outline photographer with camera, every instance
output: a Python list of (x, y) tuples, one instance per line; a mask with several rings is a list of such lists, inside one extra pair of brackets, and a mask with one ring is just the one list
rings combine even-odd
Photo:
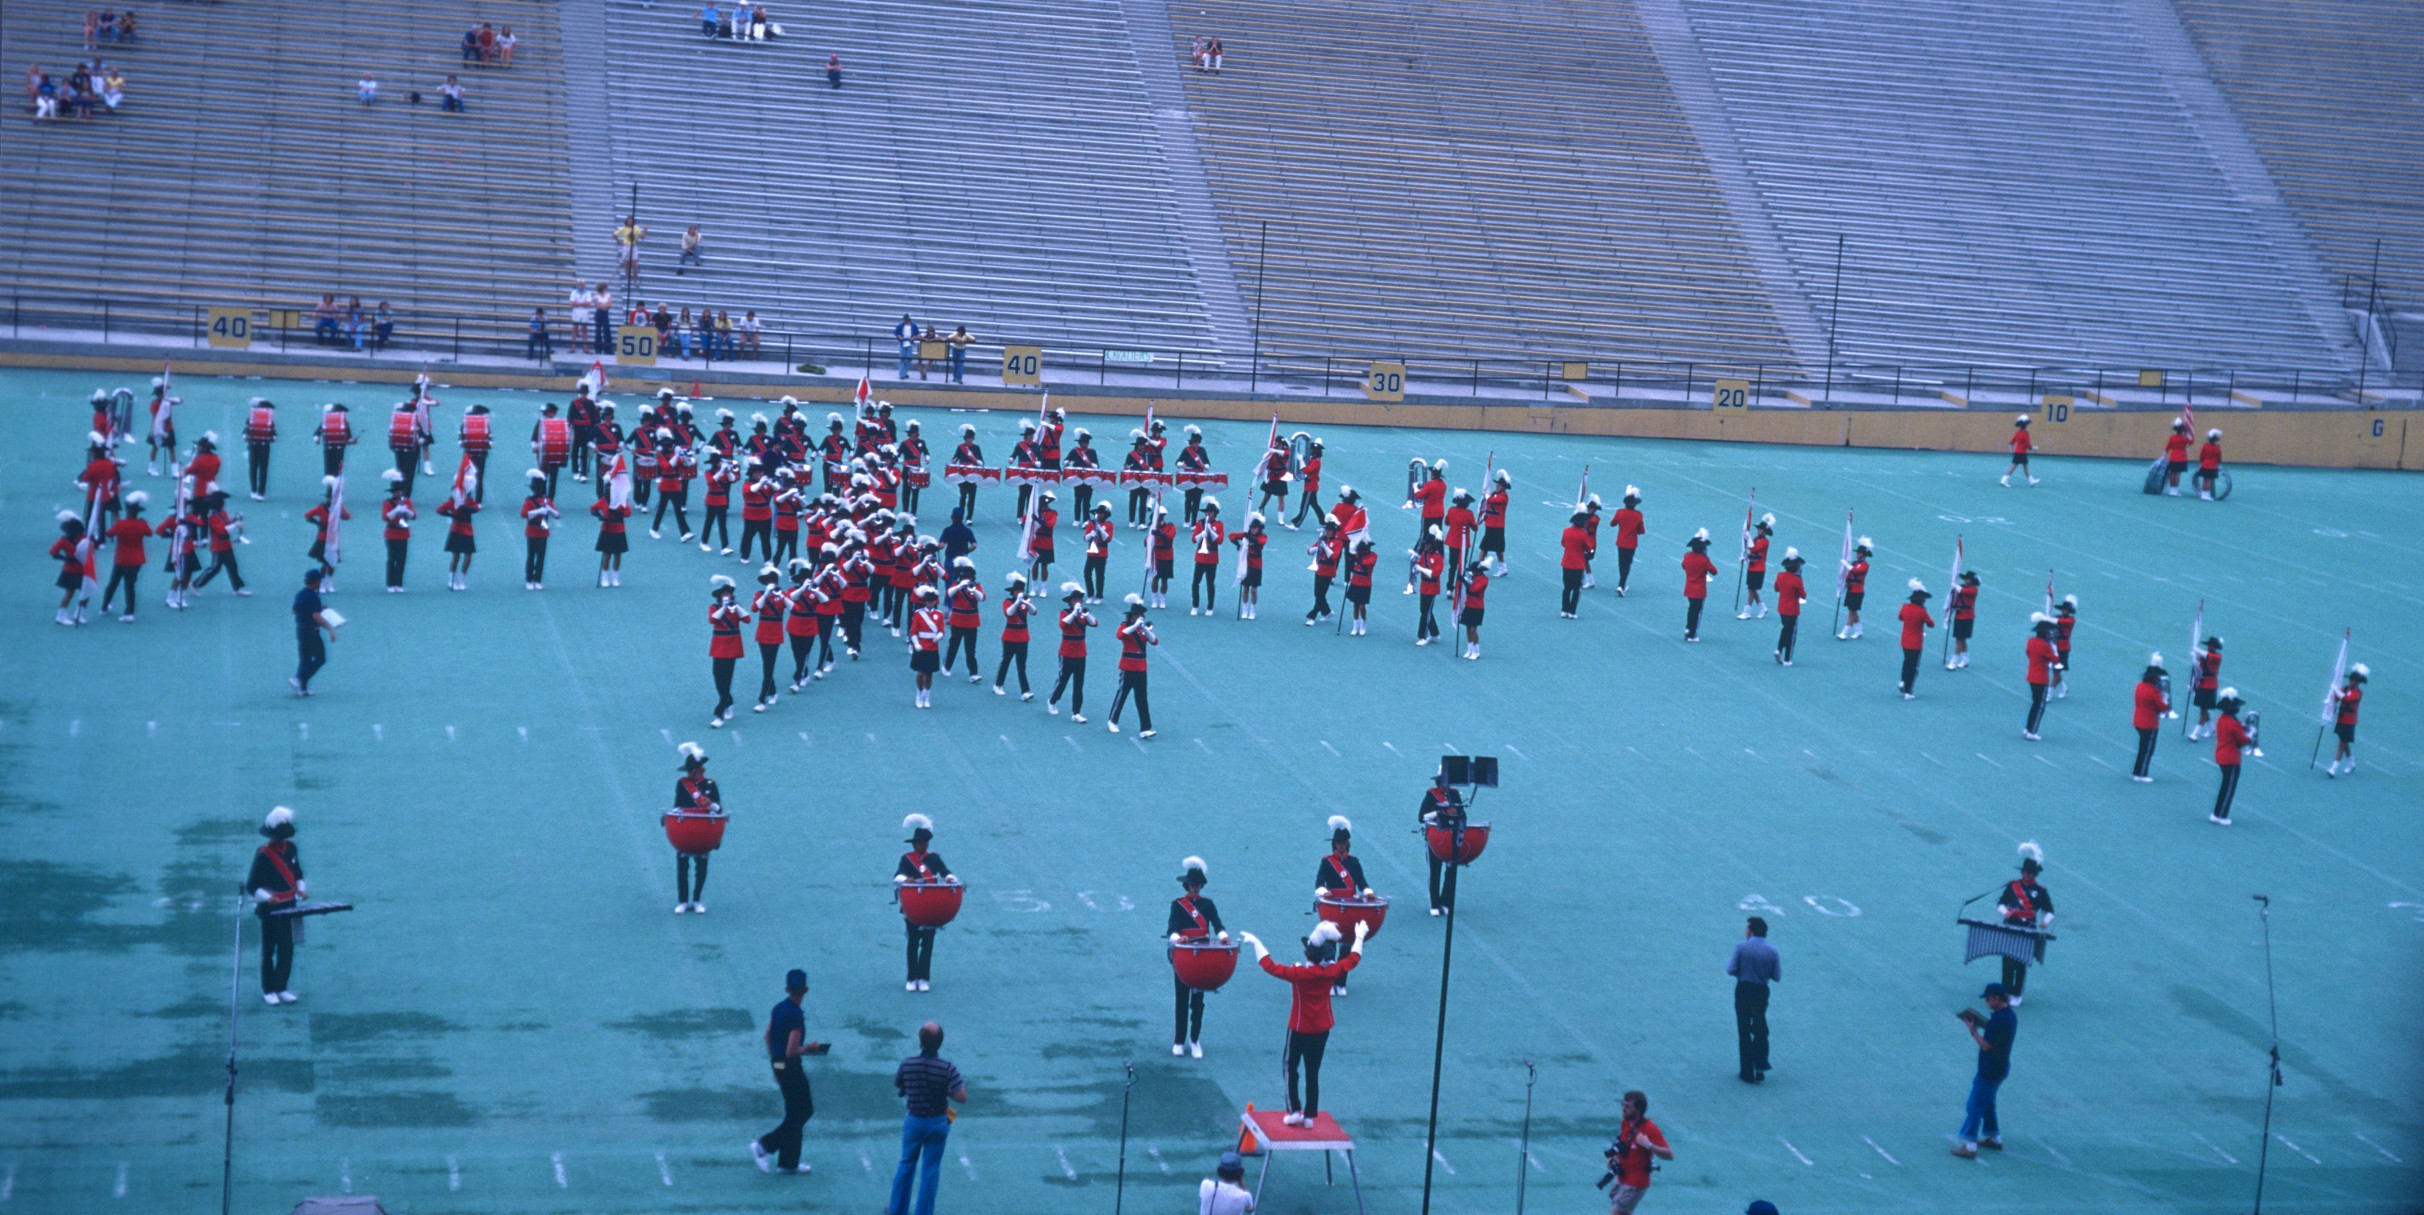
[(1957, 1013), (1979, 1051), (1976, 1073), (1952, 1154), (1966, 1159), (1975, 1157), (1980, 1147), (2002, 1150), (1995, 1100), (2000, 1086), (2008, 1076), (2018, 1021), (2006, 989), (2001, 983), (1989, 983), (1980, 994), (1990, 1012), (1984, 1015), (1966, 1007)]
[(1612, 1181), (1610, 1215), (1629, 1215), (1636, 1210), (1656, 1168), (1651, 1158), (1672, 1162), (1674, 1155), (1656, 1124), (1646, 1118), (1647, 1099), (1643, 1091), (1631, 1090), (1622, 1097), (1623, 1118), (1616, 1139), (1604, 1151), (1608, 1171), (1595, 1185), (1607, 1189)]

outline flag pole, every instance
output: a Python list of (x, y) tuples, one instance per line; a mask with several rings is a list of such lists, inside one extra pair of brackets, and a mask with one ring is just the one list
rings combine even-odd
[(1962, 536), (1956, 535), (1956, 556), (1951, 583), (1947, 588), (1947, 611), (1946, 626), (1943, 633), (1940, 660), (1950, 663), (1950, 642), (1954, 631), (1953, 620), (1955, 602), (1960, 591), (1960, 576), (1963, 571), (1963, 549)]
[(1743, 592), (1747, 579), (1747, 565), (1753, 517), (1756, 511), (1756, 493), (1754, 485), (1751, 491), (1746, 513), (1744, 532), (1737, 563), (1738, 570), (1737, 585), (1734, 597), (1734, 609), (1740, 612)]

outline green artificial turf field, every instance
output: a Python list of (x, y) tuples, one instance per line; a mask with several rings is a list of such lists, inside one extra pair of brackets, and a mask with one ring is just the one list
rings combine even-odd
[[(636, 529), (621, 590), (590, 587), (587, 519), (564, 528), (544, 593), (524, 592), (510, 511), (537, 395), (442, 389), (441, 466), (462, 405), (488, 402), (503, 437), (471, 591), (447, 594), (429, 485), (407, 596), (381, 596), (367, 503), (385, 455), (374, 433), (358, 451), (343, 633), (313, 700), (290, 699), (288, 598), (304, 566), (314, 402), (343, 398), (375, 433), (396, 389), (180, 378), (185, 437), (215, 428), (241, 491), (240, 403), (266, 391), (284, 415), (270, 503), (248, 503), (250, 599), (214, 586), (174, 613), (147, 572), (139, 623), (56, 627), (46, 546), (78, 465), (92, 374), (11, 373), (0, 477), (0, 674), (0, 1210), (206, 1212), (218, 1202), (235, 888), (269, 807), (293, 805), (314, 893), (359, 907), (311, 926), (288, 1008), (263, 1008), (246, 955), (234, 1209), (281, 1213), (306, 1193), (377, 1193), (393, 1212), (878, 1211), (898, 1146), (890, 1073), (923, 1018), (939, 1018), (976, 1095), (952, 1134), (944, 1211), (1111, 1211), (1126, 1059), (1134, 1059), (1125, 1210), (1185, 1212), (1246, 1103), (1277, 1107), (1285, 986), (1249, 968), (1210, 1001), (1201, 1062), (1167, 1055), (1170, 982), (1158, 936), (1182, 855), (1204, 855), (1225, 920), (1292, 954), (1331, 813), (1351, 815), (1371, 880), (1399, 903), (1338, 1010), (1323, 1103), (1357, 1137), (1368, 1211), (1418, 1209), (1443, 922), (1424, 917), (1413, 804), (1441, 753), (1499, 755), (1505, 782), (1479, 805), (1497, 831), (1461, 894), (1433, 1208), (1508, 1213), (1525, 1166), (1531, 1211), (1589, 1211), (1622, 1090), (1643, 1088), (1675, 1148), (1643, 1211), (1731, 1213), (1764, 1196), (1788, 1212), (2244, 1211), (2254, 1194), (2267, 1043), (2265, 964), (2254, 892), (2270, 894), (2283, 1056), (2266, 1204), (2281, 1211), (2394, 1213), (2424, 1209), (2424, 827), (2414, 631), (2424, 499), (2413, 476), (2243, 467), (2227, 504), (2141, 496), (2137, 463), (2044, 460), (2038, 489), (1999, 489), (1994, 457), (1340, 428), (1328, 431), (1329, 480), (1367, 487), (1385, 560), (1369, 638), (1305, 628), (1304, 532), (1275, 543), (1262, 618), (1159, 611), (1152, 741), (1102, 728), (1115, 678), (1098, 638), (1087, 726), (952, 680), (915, 713), (906, 661), (887, 637), (805, 694), (708, 731), (707, 577), (743, 568)], [(2020, 839), (2043, 843), (2061, 938), (2031, 983), (2002, 1112), (2009, 1149), (1971, 1164), (1947, 1156), (1975, 1054), (1955, 1019), (1995, 968), (1962, 962), (1956, 907), (2009, 875)], [(1477, 492), (1488, 456), (1516, 475), (1512, 575), (1493, 587), (1482, 661), (1411, 646), (1413, 606), (1394, 583), (1414, 523), (1394, 505), (1409, 457), (1441, 458)], [(2197, 602), (2268, 731), (2228, 831), (2208, 824), (2212, 747), (2167, 732), (2151, 787), (2130, 784), (2129, 691), (2147, 650), (2162, 648), (2183, 686)], [(1680, 540), (1706, 525), (1725, 571), (1751, 486), (1819, 587), (1795, 668), (1771, 663), (1774, 620), (1738, 624), (1718, 599), (1700, 645), (1681, 645)], [(837, 1046), (813, 1067), (812, 1178), (761, 1177), (743, 1147), (779, 1115), (755, 1036), (789, 966), (809, 969), (808, 1032)], [(1612, 560), (1574, 622), (1556, 616), (1555, 533), (1585, 464), (1597, 493), (1643, 487), (1650, 529), (1630, 599), (1613, 595)], [(906, 812), (929, 813), (971, 899), (937, 946), (931, 994), (906, 994), (888, 880)], [(1956, 534), (1986, 584), (1973, 669), (1923, 664), (1915, 703), (1897, 697), (1893, 606), (1913, 574), (1942, 596)], [(659, 830), (683, 739), (706, 745), (734, 816), (701, 916), (671, 916), (673, 857)], [(1737, 1082), (1725, 960), (1747, 908), (1764, 909), (1783, 957), (1769, 1082)], [(2083, 601), (2071, 693), (2025, 743), (2021, 643), (2047, 576)], [(2375, 676), (2353, 780), (2307, 770), (2317, 705), (2342, 627)], [(1869, 637), (1838, 644), (1823, 629), (1845, 508), (1879, 544)], [(1264, 1211), (1352, 1211), (1353, 1192), (1302, 1155), (1273, 1166)], [(1004, 490), (983, 498), (980, 567), (996, 589), (1016, 542)], [(1006, 451), (1015, 415), (920, 414), (938, 448), (968, 419)], [(1218, 467), (1242, 473), (1264, 428), (1209, 424)], [(1132, 420), (1073, 417), (1114, 460)], [(1529, 1167), (1518, 1161), (1527, 1060), (1536, 1065)], [(1123, 530), (1114, 575), (1139, 561)]]

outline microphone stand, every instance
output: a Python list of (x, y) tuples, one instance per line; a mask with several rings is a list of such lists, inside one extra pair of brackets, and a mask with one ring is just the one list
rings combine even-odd
[(1526, 1092), (1526, 1103), (1519, 1149), (1516, 1215), (1523, 1215), (1528, 1179), (1529, 1152), (1528, 1147), (1529, 1126), (1533, 1102), (1533, 1088), (1536, 1081), (1536, 1068), (1530, 1059), (1523, 1060), (1527, 1071)]
[(229, 1041), (224, 1098), (225, 1114), (222, 1179), (222, 1215), (229, 1215), (232, 1203), (232, 1168), (233, 1118), (236, 1098), (238, 1014), (243, 963), (244, 902), (239, 896), (231, 964), (231, 987), (229, 1013)]
[[(1452, 961), (1453, 932), (1456, 918), (1455, 896), (1461, 863), (1450, 863), (1442, 886), (1447, 913), (1443, 936), (1441, 991), (1435, 1038), (1433, 1077), (1430, 1096), (1421, 1212), (1428, 1215), (1433, 1183), (1433, 1168), (1436, 1161), (1437, 1118), (1444, 1054), (1444, 1039)], [(1465, 827), (1474, 798), (1467, 798), (1450, 830), (1450, 857), (1461, 857)]]
[(2252, 898), (2259, 903), (2263, 931), (2271, 1037), (2268, 1055), (2269, 1075), (2259, 1150), (2259, 1165), (2254, 1206), (2254, 1215), (2261, 1215), (2263, 1189), (2268, 1162), (2269, 1128), (2275, 1089), (2283, 1085), (2278, 1034), (2277, 1005), (2274, 994), (2269, 932), (2269, 896), (2255, 893)]
[(1133, 1064), (1131, 1060), (1123, 1060), (1123, 1069), (1126, 1077), (1123, 1087), (1122, 1114), (1117, 1178), (1115, 1186), (1115, 1215), (1119, 1215), (1124, 1201), (1124, 1184), (1125, 1150), (1127, 1140), (1130, 1098), (1134, 1080)]

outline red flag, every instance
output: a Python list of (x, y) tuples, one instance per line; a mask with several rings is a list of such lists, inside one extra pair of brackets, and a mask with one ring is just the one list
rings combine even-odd
[(871, 384), (867, 376), (863, 373), (854, 393), (854, 401), (859, 410), (863, 412), (873, 399)]
[(478, 475), (471, 457), (467, 452), (462, 458), (453, 480), (450, 495), (450, 504), (458, 507), (471, 501), (477, 493)]

